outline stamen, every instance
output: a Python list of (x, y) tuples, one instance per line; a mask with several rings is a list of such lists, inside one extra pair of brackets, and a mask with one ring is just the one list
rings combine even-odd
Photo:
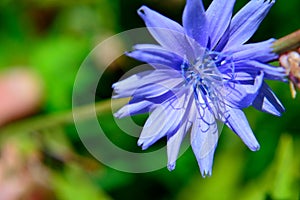
[[(214, 113), (216, 118), (220, 119), (220, 118), (225, 116), (226, 108), (225, 103), (223, 99), (225, 94), (222, 93), (226, 84), (228, 77), (225, 79), (223, 74), (218, 70), (226, 71), (234, 74), (234, 66), (232, 63), (232, 59), (227, 55), (216, 52), (206, 50), (203, 56), (196, 60), (191, 62), (185, 59), (181, 66), (182, 77), (184, 77), (186, 86), (190, 85), (194, 91), (194, 95), (198, 108), (208, 108)], [(199, 99), (201, 97), (205, 101), (202, 104)], [(234, 75), (229, 75), (229, 77), (234, 77)]]

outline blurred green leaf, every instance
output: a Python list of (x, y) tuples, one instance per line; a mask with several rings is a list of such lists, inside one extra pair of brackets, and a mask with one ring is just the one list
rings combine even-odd
[(56, 194), (58, 199), (61, 200), (107, 200), (111, 199), (108, 195), (103, 192), (100, 188), (96, 187), (81, 169), (73, 165), (71, 165), (66, 168), (65, 169), (63, 173), (55, 173), (54, 171), (52, 178), (52, 182), (55, 194)]
[(76, 74), (76, 72), (87, 53), (86, 49), (87, 49), (86, 43), (83, 41), (79, 42), (79, 40), (74, 38), (66, 37), (53, 37), (46, 40), (41, 41), (35, 48), (31, 55), (31, 64), (41, 73), (44, 78), (46, 89), (46, 103), (49, 110), (60, 110), (68, 108), (71, 108), (72, 89)]
[(271, 192), (274, 199), (282, 199), (287, 198), (285, 199), (291, 198), (289, 199), (295, 198), (295, 200), (297, 196), (295, 196), (295, 191), (292, 191), (293, 187), (292, 187), (295, 182), (296, 184), (296, 166), (295, 157), (293, 143), (293, 139), (290, 135), (286, 134), (284, 134), (281, 138), (277, 153), (273, 166), (275, 168), (274, 179), (274, 185)]
[(248, 200), (266, 199), (268, 196), (272, 199), (297, 199), (299, 188), (297, 188), (297, 183), (299, 180), (298, 174), (297, 176), (298, 165), (296, 161), (298, 160), (297, 155), (294, 154), (293, 139), (289, 134), (283, 134), (281, 137), (280, 142), (277, 149), (275, 158), (268, 168), (267, 168), (262, 176), (248, 183), (242, 191), (239, 199)]

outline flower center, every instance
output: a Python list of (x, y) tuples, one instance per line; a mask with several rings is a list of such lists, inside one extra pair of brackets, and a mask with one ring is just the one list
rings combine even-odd
[(206, 51), (203, 57), (199, 58), (198, 58), (193, 62), (189, 62), (185, 60), (182, 64), (181, 67), (183, 77), (185, 78), (186, 84), (192, 84), (195, 89), (200, 89), (203, 94), (206, 95), (210, 95), (214, 87), (223, 85), (223, 76), (219, 70), (220, 69), (217, 68), (226, 63), (226, 57), (221, 55), (220, 53), (211, 51)]
[[(181, 66), (181, 71), (183, 76), (185, 80), (185, 84), (193, 87), (195, 97), (197, 104), (200, 104), (206, 107), (208, 106), (217, 112), (216, 113), (220, 118), (220, 114), (224, 114), (225, 105), (223, 100), (224, 98), (224, 84), (226, 84), (227, 79), (224, 78), (224, 74), (221, 72), (226, 72), (223, 70), (233, 70), (233, 66), (232, 61), (229, 56), (222, 54), (218, 52), (210, 51), (206, 50), (203, 56), (196, 59), (194, 62), (184, 61)], [(199, 99), (200, 94), (203, 100)]]

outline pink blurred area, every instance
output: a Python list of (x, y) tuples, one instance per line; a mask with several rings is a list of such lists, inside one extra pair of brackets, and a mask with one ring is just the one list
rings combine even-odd
[(28, 154), (24, 155), (21, 151), (16, 142), (11, 141), (6, 143), (5, 143), (1, 149), (0, 164), (0, 200), (17, 200), (21, 199), (34, 200), (39, 200), (50, 199), (47, 197), (51, 197), (51, 192), (48, 186), (48, 172), (46, 168), (42, 165), (41, 161), (41, 157), (38, 152), (32, 152)]
[(30, 70), (24, 67), (14, 67), (0, 73), (0, 127), (8, 123), (18, 119), (23, 118), (34, 113), (38, 111), (42, 102), (43, 96), (43, 86), (41, 78), (37, 74)]

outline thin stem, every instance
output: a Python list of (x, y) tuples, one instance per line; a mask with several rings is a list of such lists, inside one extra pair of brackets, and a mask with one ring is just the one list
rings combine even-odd
[(62, 125), (70, 124), (74, 122), (73, 117), (74, 113), (76, 113), (76, 116), (80, 116), (80, 118), (76, 118), (76, 120), (84, 121), (84, 120), (88, 119), (96, 113), (105, 113), (111, 111), (111, 102), (113, 101), (113, 105), (117, 108), (121, 107), (123, 105), (128, 102), (128, 99), (115, 99), (117, 100), (107, 100), (75, 108), (71, 110), (63, 112), (48, 114), (50, 115), (39, 116), (27, 119), (17, 122), (13, 123), (1, 128), (0, 131), (1, 134), (8, 134), (24, 132), (28, 132), (37, 131), (57, 126)]
[(277, 40), (273, 43), (273, 52), (279, 54), (285, 53), (285, 52), (296, 49), (300, 47), (300, 29), (288, 35)]

